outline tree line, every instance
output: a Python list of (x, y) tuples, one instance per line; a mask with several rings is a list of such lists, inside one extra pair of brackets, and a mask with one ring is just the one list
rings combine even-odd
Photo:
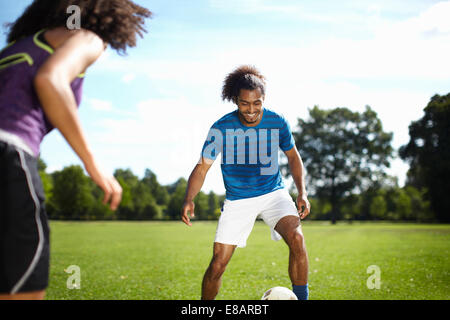
[[(424, 116), (409, 126), (410, 141), (397, 151), (391, 145), (393, 133), (385, 132), (375, 111), (368, 106), (363, 112), (355, 112), (346, 108), (322, 109), (317, 106), (309, 109), (309, 119), (298, 119), (298, 125), (293, 135), (307, 171), (307, 186), (313, 213), (307, 219), (330, 220), (334, 223), (338, 220), (382, 220), (432, 222), (450, 222), (450, 198), (446, 194), (450, 189), (450, 93), (444, 96), (434, 95), (424, 110)], [(178, 220), (188, 182), (183, 177), (170, 185), (161, 185), (153, 171), (148, 168), (140, 179), (129, 169), (116, 169), (114, 175), (123, 188), (123, 198), (118, 210), (114, 212), (102, 204), (103, 192), (85, 175), (81, 166), (69, 166), (59, 171), (47, 174), (45, 162), (39, 160), (39, 170), (46, 195), (46, 207), (50, 219), (79, 220)], [(196, 218), (202, 220), (216, 220), (219, 216), (225, 196), (211, 193), (200, 192), (195, 199)], [(400, 188), (396, 178), (385, 174), (392, 159), (398, 155), (410, 164), (406, 185)], [(285, 158), (281, 165), (282, 174), (288, 177), (290, 173)], [(292, 197), (296, 198), (296, 190), (290, 189)]]
[[(346, 108), (337, 108), (329, 110), (323, 110), (316, 106), (310, 110), (308, 119), (298, 119), (298, 130), (293, 133), (297, 147), (300, 151), (307, 170), (307, 185), (312, 195), (312, 205), (314, 216), (328, 218), (334, 223), (339, 219), (354, 220), (408, 220), (424, 222), (450, 222), (450, 198), (446, 195), (450, 188), (450, 93), (444, 96), (434, 95), (424, 110), (423, 118), (411, 123), (409, 127), (410, 141), (397, 151), (391, 147), (392, 133), (384, 131), (381, 121), (374, 110), (367, 106), (364, 112), (354, 112)], [(405, 187), (400, 188), (396, 179), (387, 175), (386, 170), (397, 153), (410, 167)], [(284, 165), (284, 175), (289, 175)]]
[[(181, 207), (183, 203), (187, 182), (184, 178), (180, 178), (174, 184), (164, 186), (159, 183), (156, 176), (150, 169), (146, 170), (143, 178), (139, 178), (129, 169), (117, 169), (113, 174), (122, 187), (123, 191), (121, 204), (117, 210), (113, 211), (103, 204), (103, 192), (85, 174), (81, 166), (73, 165), (52, 173), (47, 173), (45, 161), (39, 159), (39, 171), (46, 196), (46, 207), (49, 218), (56, 220), (175, 220), (179, 219)], [(208, 193), (200, 192), (195, 200), (195, 213), (199, 220), (216, 220), (220, 214), (220, 209), (225, 197), (221, 195), (217, 195), (212, 191)]]

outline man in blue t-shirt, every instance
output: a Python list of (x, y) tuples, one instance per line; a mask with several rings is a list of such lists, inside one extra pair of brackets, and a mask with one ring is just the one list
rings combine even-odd
[[(289, 263), (289, 275), (293, 286), (293, 290), (299, 299), (308, 299), (308, 258), (300, 221), (310, 213), (310, 206), (306, 193), (303, 164), (294, 142), (288, 122), (281, 116), (263, 106), (266, 88), (265, 79), (253, 66), (241, 66), (227, 76), (224, 82), (222, 98), (237, 105), (237, 110), (227, 114), (213, 124), (204, 143), (200, 160), (189, 177), (187, 189), (181, 215), (183, 222), (191, 226), (189, 214), (194, 217), (194, 198), (199, 193), (207, 173), (217, 156), (222, 153), (221, 168), (226, 191), (226, 197), (218, 223), (214, 245), (213, 257), (203, 279), (202, 288), (202, 299), (214, 299), (218, 293), (222, 276), (236, 247), (244, 247), (258, 216), (271, 228), (272, 240), (284, 239), (290, 250)], [(297, 207), (285, 188), (278, 164), (278, 149), (282, 150), (287, 157), (291, 174), (298, 190)]]

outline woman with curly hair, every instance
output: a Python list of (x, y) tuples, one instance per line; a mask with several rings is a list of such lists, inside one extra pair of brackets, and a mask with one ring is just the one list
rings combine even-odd
[[(44, 204), (44, 194), (37, 168), (40, 145), (45, 135), (55, 128), (59, 130), (82, 162), (91, 179), (104, 191), (104, 203), (109, 204), (112, 210), (116, 210), (121, 200), (122, 189), (113, 176), (104, 173), (93, 155), (81, 126), (77, 110), (80, 103), (85, 72), (101, 55), (108, 45), (123, 55), (127, 48), (136, 46), (137, 36), (143, 36), (145, 19), (152, 15), (150, 11), (128, 0), (35, 0), (15, 23), (9, 24), (8, 45), (0, 53), (0, 294), (0, 299), (43, 299), (48, 285), (49, 271), (49, 229)], [(67, 21), (70, 16), (67, 12), (70, 6), (77, 6), (81, 24), (79, 29), (69, 30)]]

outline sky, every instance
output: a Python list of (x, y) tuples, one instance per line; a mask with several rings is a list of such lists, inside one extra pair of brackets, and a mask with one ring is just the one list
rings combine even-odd
[[(295, 131), (298, 118), (307, 119), (309, 109), (316, 105), (324, 109), (343, 107), (362, 112), (367, 104), (377, 113), (385, 131), (393, 133), (393, 146), (396, 150), (409, 141), (408, 125), (422, 117), (424, 109), (432, 95), (450, 93), (450, 1), (417, 0), (399, 1), (377, 0), (308, 1), (290, 0), (136, 0), (155, 14), (147, 23), (148, 33), (124, 57), (109, 49), (87, 72), (83, 99), (79, 112), (82, 124), (94, 153), (106, 172), (113, 173), (116, 168), (129, 168), (141, 178), (147, 167), (156, 173), (160, 184), (171, 184), (181, 177), (188, 178), (198, 160), (203, 143), (212, 124), (225, 114), (234, 110), (234, 105), (221, 101), (221, 88), (225, 76), (239, 65), (254, 64), (267, 78), (266, 107), (284, 115)], [(48, 164), (47, 172), (51, 172), (69, 165), (81, 163), (59, 133), (55, 130), (43, 140), (40, 157)], [(16, 20), (31, 0), (0, 1), (0, 26)], [(202, 190), (225, 193), (218, 160), (209, 171)], [(404, 183), (408, 165), (396, 156), (387, 172), (398, 178), (400, 185)], [(6, 45), (5, 27), (0, 35), (0, 46)]]

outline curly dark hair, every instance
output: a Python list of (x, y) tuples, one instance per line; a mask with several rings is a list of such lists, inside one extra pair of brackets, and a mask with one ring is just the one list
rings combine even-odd
[(241, 89), (250, 90), (260, 89), (263, 96), (265, 95), (265, 91), (266, 87), (265, 77), (260, 73), (256, 67), (249, 65), (243, 65), (234, 70), (232, 73), (228, 74), (224, 81), (222, 92), (222, 99), (225, 101), (236, 102), (239, 95)]
[(140, 6), (129, 0), (34, 0), (20, 17), (13, 23), (5, 25), (10, 28), (8, 36), (8, 42), (12, 42), (24, 37), (32, 35), (43, 29), (50, 29), (58, 27), (65, 26), (70, 15), (67, 12), (67, 8), (72, 5), (78, 6), (81, 10), (81, 27), (95, 33), (114, 49), (120, 53), (125, 55), (127, 47), (135, 47), (137, 35), (143, 38), (143, 33), (148, 31), (144, 28), (145, 18), (152, 17), (152, 12), (145, 8)]

